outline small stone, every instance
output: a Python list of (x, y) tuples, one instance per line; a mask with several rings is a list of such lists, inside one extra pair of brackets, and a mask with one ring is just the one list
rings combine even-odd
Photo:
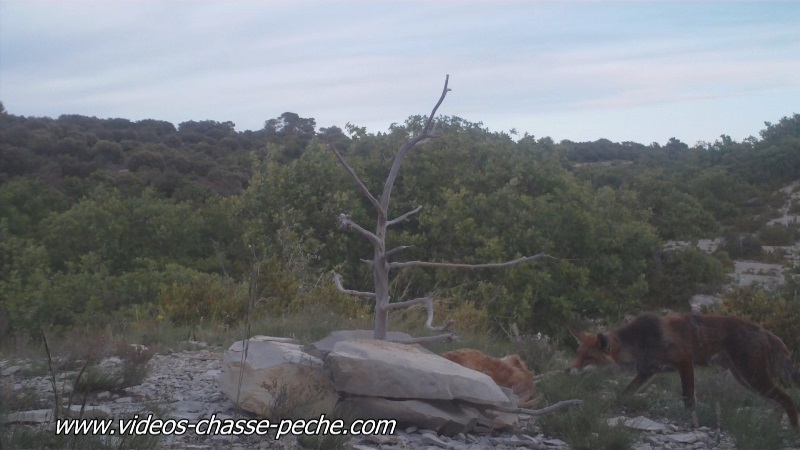
[(364, 435), (359, 437), (363, 438), (361, 439), (368, 441), (381, 445), (393, 444), (398, 441), (393, 437), (380, 435)]
[(430, 445), (434, 445), (441, 448), (449, 449), (450, 445), (435, 435), (427, 433), (423, 433), (421, 441), (424, 443)]
[(41, 409), (39, 410), (33, 410), (8, 414), (5, 418), (5, 423), (43, 423), (50, 422), (53, 418), (53, 409)]
[(639, 416), (634, 418), (628, 419), (624, 421), (624, 425), (630, 428), (636, 429), (644, 431), (660, 432), (665, 431), (667, 427), (663, 424), (652, 420), (642, 416)]
[(465, 437), (465, 442), (470, 443), (475, 443), (480, 441), (480, 438), (471, 434), (467, 434)]
[(203, 409), (204, 403), (199, 401), (193, 401), (185, 400), (183, 401), (178, 401), (173, 403), (172, 406), (175, 410), (187, 412), (198, 412)]
[(657, 445), (661, 442), (660, 441), (657, 436), (656, 436), (649, 435), (644, 437), (645, 441), (652, 444)]
[(201, 414), (196, 412), (178, 411), (173, 412), (169, 413), (169, 418), (179, 420), (187, 420), (192, 422), (196, 421), (200, 419)]
[(348, 447), (354, 450), (379, 450), (377, 448), (365, 445), (359, 444), (352, 444)]
[(0, 372), (0, 376), (6, 377), (7, 376), (11, 376), (15, 374), (21, 370), (23, 366), (17, 365), (12, 365), (12, 366), (5, 368), (3, 368)]
[(705, 439), (709, 436), (705, 433), (697, 431), (698, 432), (683, 433), (666, 435), (665, 438), (675, 443), (684, 444), (692, 444)]
[(84, 419), (106, 419), (112, 416), (110, 409), (103, 406), (92, 406), (72, 405), (69, 408), (69, 416), (75, 418), (80, 417)]

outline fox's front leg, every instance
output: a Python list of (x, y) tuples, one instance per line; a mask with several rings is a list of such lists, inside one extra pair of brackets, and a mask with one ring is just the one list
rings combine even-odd
[(645, 384), (654, 376), (655, 372), (638, 372), (634, 378), (628, 385), (623, 392), (623, 394), (635, 394)]
[(693, 408), (696, 402), (695, 395), (695, 382), (692, 362), (690, 361), (677, 366), (681, 381), (683, 400), (686, 408)]

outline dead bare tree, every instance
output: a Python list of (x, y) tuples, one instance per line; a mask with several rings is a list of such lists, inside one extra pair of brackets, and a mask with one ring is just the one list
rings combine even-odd
[(474, 264), (465, 264), (418, 261), (392, 262), (389, 258), (409, 247), (404, 245), (386, 251), (386, 236), (387, 228), (400, 223), (421, 212), (422, 205), (389, 221), (389, 206), (393, 185), (404, 159), (411, 149), (439, 136), (434, 131), (434, 119), (436, 112), (450, 90), (448, 87), (449, 75), (447, 75), (442, 93), (426, 122), (422, 132), (402, 145), (396, 155), (385, 183), (380, 200), (372, 194), (341, 154), (332, 146), (328, 146), (348, 173), (352, 176), (361, 191), (373, 206), (377, 213), (377, 223), (375, 232), (370, 231), (352, 221), (350, 216), (343, 213), (338, 216), (342, 229), (354, 231), (370, 242), (374, 248), (372, 261), (364, 261), (372, 267), (374, 282), (374, 292), (367, 292), (345, 289), (339, 274), (333, 272), (333, 281), (340, 292), (351, 295), (372, 298), (376, 300), (374, 331), (374, 339), (386, 340), (389, 310), (421, 304), (426, 306), (428, 315), (426, 325), (429, 330), (446, 333), (433, 336), (417, 338), (412, 342), (426, 342), (456, 339), (455, 333), (449, 331), (453, 321), (446, 322), (443, 326), (433, 326), (433, 300), (430, 296), (399, 302), (392, 302), (389, 293), (389, 278), (391, 270), (409, 267), (420, 267), (466, 269), (501, 268), (549, 257), (543, 253), (500, 263)]

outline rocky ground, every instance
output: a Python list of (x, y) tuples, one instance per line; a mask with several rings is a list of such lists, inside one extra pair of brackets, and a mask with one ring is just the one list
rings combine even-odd
[[(150, 372), (142, 384), (128, 389), (122, 395), (105, 392), (92, 395), (87, 403), (95, 408), (86, 408), (85, 414), (100, 417), (126, 418), (136, 416), (143, 417), (150, 413), (159, 418), (187, 419), (195, 421), (215, 415), (219, 419), (252, 417), (238, 409), (217, 389), (217, 379), (220, 373), (222, 350), (206, 348), (197, 350), (155, 355), (150, 362)], [(526, 422), (523, 427), (528, 432), (459, 435), (454, 438), (444, 437), (425, 429), (403, 429), (390, 436), (351, 437), (345, 448), (361, 450), (376, 449), (451, 449), (458, 450), (491, 448), (515, 450), (528, 449), (569, 449), (565, 442), (538, 432), (534, 422)], [(619, 421), (641, 433), (635, 449), (699, 449), (736, 448), (730, 436), (707, 428), (689, 429), (673, 424), (641, 417), (619, 417), (611, 420)], [(284, 437), (278, 440), (256, 436), (200, 436), (190, 433), (162, 437), (160, 448), (181, 449), (268, 449), (303, 448), (295, 437)], [(41, 405), (53, 404), (51, 382), (47, 376), (24, 376), (27, 361), (0, 361), (0, 386), (11, 391), (35, 393)], [(48, 426), (47, 424), (29, 425), (48, 420), (48, 409), (21, 414), (17, 412), (8, 415), (7, 420), (18, 423), (13, 426)], [(68, 394), (69, 384), (59, 381)]]

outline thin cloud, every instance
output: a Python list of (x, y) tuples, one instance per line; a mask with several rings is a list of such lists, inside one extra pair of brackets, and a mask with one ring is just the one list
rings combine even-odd
[[(166, 1), (63, 2), (7, 1), (0, 3), (0, 99), (11, 114), (56, 116), (65, 113), (137, 119), (234, 121), (239, 129), (261, 128), (265, 120), (289, 111), (315, 118), (319, 126), (354, 124), (379, 132), (413, 114), (426, 114), (440, 91), (445, 74), (450, 74), (453, 91), (440, 112), (482, 122), (496, 130), (516, 130), (574, 140), (606, 138), (649, 142), (677, 136), (689, 142), (698, 139), (713, 140), (721, 132), (756, 134), (765, 120), (773, 121), (795, 112), (800, 90), (800, 4), (775, 4), (544, 2), (273, 2), (188, 2)], [(698, 121), (698, 111), (709, 113)]]

